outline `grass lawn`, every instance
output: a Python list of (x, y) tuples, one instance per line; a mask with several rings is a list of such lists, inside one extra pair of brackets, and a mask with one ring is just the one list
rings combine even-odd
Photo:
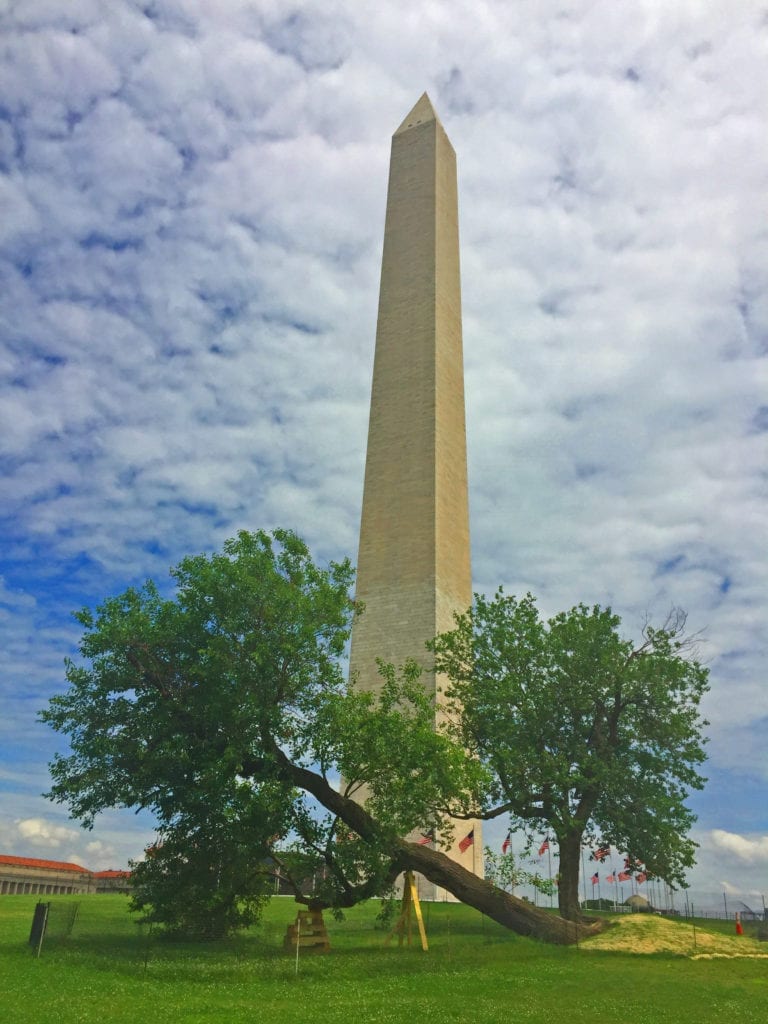
[[(376, 903), (356, 908), (339, 924), (327, 918), (333, 951), (325, 956), (301, 955), (297, 974), (295, 956), (282, 950), (286, 924), (294, 919), (297, 905), (285, 898), (272, 900), (261, 926), (226, 944), (197, 945), (161, 942), (141, 931), (126, 910), (127, 899), (110, 896), (82, 896), (76, 929), (68, 940), (49, 943), (36, 960), (27, 943), (36, 897), (8, 896), (0, 897), (0, 1024), (99, 1024), (103, 1022), (181, 1022), (268, 1022), (272, 1024), (352, 1024), (359, 1022), (406, 1022), (416, 1024), (565, 1021), (569, 1023), (643, 1024), (727, 1022), (746, 1024), (768, 1022), (768, 960), (692, 960), (679, 956), (551, 947), (515, 936), (466, 907), (449, 904), (424, 905), (430, 948), (383, 946), (384, 933), (374, 927)], [(53, 898), (54, 907), (67, 903), (65, 898)]]

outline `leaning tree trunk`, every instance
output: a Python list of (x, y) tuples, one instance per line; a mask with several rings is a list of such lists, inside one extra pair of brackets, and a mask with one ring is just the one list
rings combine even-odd
[[(568, 921), (509, 894), (469, 871), (440, 852), (400, 839), (389, 841), (393, 866), (420, 872), (435, 884), (444, 887), (459, 900), (475, 908), (503, 926), (520, 934), (559, 944), (571, 944), (602, 930), (603, 924), (598, 921)], [(295, 785), (316, 797), (323, 806), (341, 819), (364, 840), (380, 845), (382, 840), (380, 826), (363, 807), (331, 787), (323, 776), (295, 764), (275, 744), (272, 754), (282, 773)]]
[(464, 868), (441, 853), (417, 844), (399, 841), (398, 861), (406, 867), (422, 873), (433, 883), (444, 887), (462, 902), (473, 907), (505, 927), (519, 934), (558, 944), (571, 944), (602, 930), (604, 924), (599, 921), (569, 920), (537, 907), (502, 890)]

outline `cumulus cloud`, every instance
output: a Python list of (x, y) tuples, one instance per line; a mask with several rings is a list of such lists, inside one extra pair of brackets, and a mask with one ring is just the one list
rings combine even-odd
[(372, 11), (350, 0), (208, 4), (38, 1), (2, 11), (5, 58), (0, 69), (0, 465), (3, 474), (0, 615), (9, 642), (0, 645), (4, 710), (0, 736), (10, 764), (35, 765), (35, 793), (55, 744), (34, 719), (46, 696), (62, 687), (61, 658), (77, 649), (69, 611), (166, 569), (185, 553), (214, 548), (241, 527), (293, 526), (320, 557), (354, 556), (358, 527), (390, 134), (426, 87), (458, 153), (474, 578), (476, 589), (533, 590), (549, 613), (583, 600), (613, 604), (630, 632), (675, 604), (685, 606), (712, 671), (710, 803), (701, 805), (702, 825), (744, 829), (720, 794), (746, 766), (754, 795), (768, 778), (765, 744), (766, 563), (763, 554), (768, 518), (764, 470), (768, 244), (759, 216), (768, 182), (764, 160), (767, 24), (758, 3), (692, 5), (542, 3), (535, 9), (487, 0), (416, 8), (399, 0)]
[(713, 829), (710, 834), (712, 843), (714, 847), (736, 857), (743, 862), (751, 864), (768, 862), (768, 835), (749, 837), (729, 832), (719, 829)]
[(19, 836), (26, 842), (33, 846), (57, 849), (66, 844), (70, 844), (79, 837), (77, 830), (69, 827), (54, 824), (42, 818), (30, 818), (17, 821), (16, 825)]
[(98, 865), (95, 869), (99, 871), (101, 864), (108, 862), (111, 863), (116, 863), (116, 852), (113, 846), (100, 840), (94, 840), (84, 845), (88, 856), (88, 863)]

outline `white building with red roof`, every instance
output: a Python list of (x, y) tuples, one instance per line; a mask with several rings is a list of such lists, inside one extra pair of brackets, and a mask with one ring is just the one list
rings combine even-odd
[(114, 870), (93, 872), (75, 863), (0, 854), (0, 895), (38, 894), (43, 895), (63, 895), (129, 891), (131, 872)]

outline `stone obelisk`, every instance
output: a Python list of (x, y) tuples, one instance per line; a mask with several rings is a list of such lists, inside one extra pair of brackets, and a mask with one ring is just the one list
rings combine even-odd
[[(426, 666), (430, 664), (424, 641), (454, 626), (453, 612), (467, 610), (472, 600), (464, 400), (456, 163), (455, 152), (425, 92), (394, 134), (392, 142), (357, 574), (356, 597), (366, 608), (354, 625), (349, 670), (361, 687), (375, 691), (381, 682), (374, 659), (378, 657), (400, 666), (409, 656)], [(437, 846), (471, 870), (482, 873), (482, 846), (479, 822), (457, 822), (452, 847), (446, 849), (437, 837)], [(461, 853), (457, 845), (474, 827), (474, 842)], [(423, 879), (419, 887), (424, 897), (438, 896)], [(439, 683), (430, 671), (422, 677), (432, 691)]]

